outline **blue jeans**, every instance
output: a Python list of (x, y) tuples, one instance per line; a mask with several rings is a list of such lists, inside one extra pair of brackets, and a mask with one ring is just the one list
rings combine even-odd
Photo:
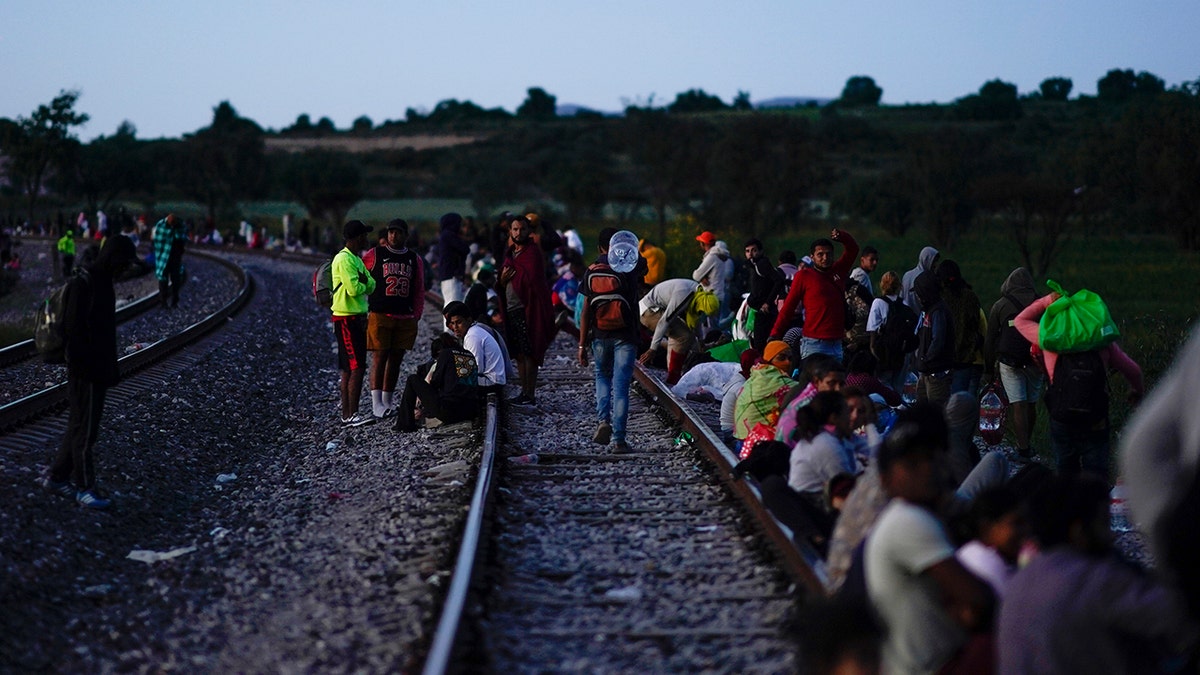
[(819, 353), (826, 354), (832, 356), (841, 362), (843, 357), (843, 351), (842, 340), (838, 339), (830, 340), (825, 340), (806, 337), (801, 338), (801, 359), (805, 358), (812, 354)]
[(625, 442), (629, 403), (629, 390), (637, 354), (637, 346), (631, 342), (614, 338), (597, 338), (592, 341), (592, 347), (596, 385), (596, 407), (597, 417), (600, 422), (609, 421), (613, 429), (612, 441), (617, 442)]

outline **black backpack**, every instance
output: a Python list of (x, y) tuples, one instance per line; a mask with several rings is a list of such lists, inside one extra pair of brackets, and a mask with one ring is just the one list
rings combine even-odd
[(1002, 326), (997, 339), (995, 348), (997, 361), (1014, 368), (1021, 368), (1029, 365), (1033, 362), (1030, 352), (1031, 344), (1012, 324), (1014, 318), (1025, 307), (1008, 293), (1002, 296), (1019, 309), (1002, 318)]
[(35, 348), (46, 364), (62, 364), (66, 362), (66, 334), (65, 325), (66, 299), (70, 285), (78, 280), (85, 284), (90, 283), (90, 276), (85, 268), (76, 268), (74, 275), (42, 302), (35, 320), (34, 338)]
[(916, 333), (917, 315), (902, 300), (883, 297), (888, 306), (888, 313), (878, 332), (874, 345), (875, 356), (879, 361), (879, 370), (884, 371), (895, 370), (902, 367), (905, 355), (916, 349), (918, 342)]
[(1045, 400), (1051, 419), (1064, 424), (1077, 427), (1091, 426), (1107, 418), (1109, 410), (1108, 377), (1107, 369), (1097, 350), (1082, 352), (1060, 353), (1055, 364), (1053, 381), (1046, 391)]

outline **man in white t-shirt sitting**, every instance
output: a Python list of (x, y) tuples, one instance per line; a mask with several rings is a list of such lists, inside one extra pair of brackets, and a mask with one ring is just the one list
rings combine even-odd
[(930, 404), (920, 404), (901, 412), (877, 456), (883, 488), (892, 498), (866, 541), (864, 556), (865, 575), (869, 599), (886, 626), (888, 636), (883, 649), (884, 673), (932, 673), (949, 665), (948, 672), (969, 672), (980, 663), (991, 663), (993, 657), (986, 641), (969, 641), (969, 632), (988, 628), (993, 618), (994, 595), (987, 584), (967, 571), (955, 557), (955, 548), (935, 510), (945, 493), (946, 482), (939, 469), (939, 458), (947, 452), (947, 426), (940, 410)]
[(467, 305), (460, 301), (454, 301), (447, 304), (443, 310), (447, 328), (462, 342), (463, 347), (472, 353), (476, 359), (478, 370), (478, 385), (485, 394), (492, 391), (501, 392), (506, 382), (506, 354), (489, 329), (475, 322)]

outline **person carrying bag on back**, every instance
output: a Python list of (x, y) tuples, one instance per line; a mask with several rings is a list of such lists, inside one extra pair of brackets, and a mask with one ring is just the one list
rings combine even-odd
[(1031, 446), (1032, 433), (1036, 422), (1036, 405), (1042, 394), (1044, 375), (1039, 365), (1034, 362), (1031, 352), (1031, 343), (1014, 326), (1014, 318), (1037, 299), (1032, 275), (1025, 267), (1018, 267), (1012, 271), (1000, 288), (1001, 298), (994, 303), (989, 312), (984, 347), (985, 381), (991, 382), (998, 377), (1008, 400), (1017, 452), (1023, 458), (1032, 458), (1035, 454)]
[(1083, 471), (1091, 472), (1111, 482), (1109, 463), (1111, 440), (1109, 413), (1108, 369), (1115, 369), (1125, 377), (1130, 386), (1129, 403), (1138, 403), (1145, 392), (1141, 368), (1112, 341), (1097, 345), (1080, 343), (1077, 350), (1056, 352), (1046, 341), (1049, 333), (1042, 319), (1050, 306), (1064, 296), (1056, 291), (1034, 301), (1013, 319), (1015, 327), (1025, 339), (1039, 348), (1050, 384), (1044, 397), (1050, 417), (1050, 441), (1056, 469), (1060, 474), (1077, 474)]

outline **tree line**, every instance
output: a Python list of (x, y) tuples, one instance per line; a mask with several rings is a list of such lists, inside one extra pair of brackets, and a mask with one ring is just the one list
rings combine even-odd
[[(457, 100), (444, 101), (427, 113), (408, 109), (405, 121), (375, 125), (364, 116), (342, 132), (324, 117), (314, 125), (306, 114), (276, 133), (240, 116), (228, 101), (215, 106), (211, 124), (179, 139), (143, 141), (129, 122), (85, 145), (72, 132), (89, 118), (76, 110), (80, 93), (67, 90), (26, 117), (0, 120), (0, 148), (4, 156), (0, 203), (8, 219), (34, 221), (67, 204), (107, 210), (117, 203), (138, 203), (151, 210), (157, 201), (185, 199), (201, 204), (212, 223), (229, 225), (240, 219), (239, 204), (261, 198), (297, 201), (319, 222), (338, 223), (359, 200), (414, 197), (468, 197), (478, 216), (486, 218), (502, 204), (517, 201), (558, 207), (566, 219), (635, 219), (652, 212), (662, 242), (671, 217), (685, 217), (712, 229), (778, 231), (812, 224), (815, 203), (827, 203), (832, 216), (873, 224), (899, 236), (919, 227), (933, 244), (945, 248), (970, 227), (1005, 228), (1035, 274), (1041, 276), (1073, 233), (1107, 226), (1171, 234), (1183, 249), (1200, 249), (1200, 245), (1200, 80), (1170, 87), (1151, 73), (1114, 69), (1097, 82), (1097, 96), (1069, 98), (1073, 83), (1065, 77), (1047, 78), (1035, 92), (1020, 96), (1015, 85), (996, 79), (948, 105), (880, 106), (883, 90), (868, 76), (851, 76), (839, 98), (828, 105), (755, 110), (746, 91), (729, 103), (698, 88), (680, 93), (666, 106), (629, 105), (620, 117), (583, 110), (570, 117), (558, 116), (556, 97), (535, 86), (514, 114)], [(355, 152), (321, 149), (298, 152), (267, 151), (267, 138), (458, 133), (466, 131), (483, 140), (453, 147)]]

